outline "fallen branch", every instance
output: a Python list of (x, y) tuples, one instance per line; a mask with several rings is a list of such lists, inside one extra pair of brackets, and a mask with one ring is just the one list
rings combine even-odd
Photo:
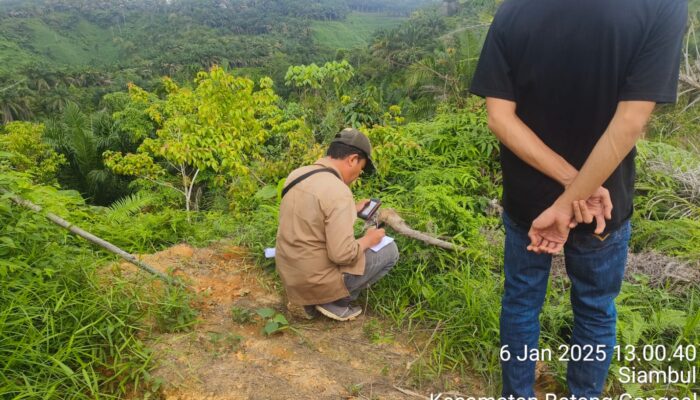
[[(685, 291), (688, 285), (698, 285), (700, 282), (700, 272), (696, 265), (676, 258), (652, 252), (645, 252), (643, 253), (628, 253), (624, 276), (624, 281), (635, 283), (639, 282), (637, 275), (644, 275), (648, 278), (647, 286), (658, 288), (664, 287), (671, 291)], [(567, 276), (564, 255), (558, 254), (553, 257), (551, 276), (554, 278), (563, 278)]]
[[(683, 110), (684, 112), (700, 101), (700, 70), (700, 51), (698, 48), (695, 33), (695, 28), (693, 22), (691, 22), (686, 39), (686, 45), (683, 54), (684, 64), (679, 74), (679, 82), (682, 89), (685, 85), (686, 89), (681, 93), (685, 94), (690, 93), (693, 98)], [(690, 47), (691, 42), (695, 44), (694, 49), (694, 54), (691, 54), (692, 49)]]
[(396, 212), (396, 211), (390, 208), (380, 209), (378, 221), (384, 223), (400, 234), (423, 242), (427, 244), (455, 251), (465, 251), (465, 248), (443, 240), (434, 237), (426, 233), (412, 229)]
[(688, 86), (694, 90), (699, 90), (700, 92), (700, 83), (695, 76), (689, 74), (681, 73), (679, 76), (679, 81), (684, 84)]
[(439, 320), (430, 337), (423, 348), (423, 349), (415, 359), (407, 363), (406, 367), (406, 371), (402, 377), (400, 381), (404, 382), (412, 366), (421, 359), (432, 342), (436, 334), (440, 330), (443, 320)]
[(97, 245), (119, 256), (143, 270), (153, 275), (170, 284), (182, 287), (187, 287), (181, 281), (175, 280), (145, 263), (139, 260), (133, 255), (106, 241), (76, 226), (56, 215), (50, 212), (42, 213), (42, 207), (18, 196), (10, 193), (4, 189), (0, 189), (0, 193), (4, 194), (8, 194), (10, 199), (15, 203), (21, 206), (43, 215), (52, 222), (60, 226), (92, 243)]

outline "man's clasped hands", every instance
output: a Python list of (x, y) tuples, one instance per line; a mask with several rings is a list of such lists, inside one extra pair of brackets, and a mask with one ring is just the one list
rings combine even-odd
[(609, 191), (601, 185), (587, 200), (577, 200), (572, 203), (561, 199), (565, 196), (560, 196), (554, 204), (544, 211), (534, 220), (528, 233), (531, 242), (527, 249), (538, 254), (555, 254), (562, 250), (572, 228), (576, 227), (580, 223), (591, 223), (594, 219), (596, 223), (595, 233), (599, 234), (604, 231), (606, 224), (605, 219), (611, 219), (612, 205)]

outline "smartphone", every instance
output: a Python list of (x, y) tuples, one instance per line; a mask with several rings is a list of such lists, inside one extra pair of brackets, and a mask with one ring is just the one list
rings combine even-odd
[(381, 201), (374, 198), (370, 200), (360, 212), (358, 212), (358, 217), (362, 219), (366, 220), (370, 219), (379, 208)]

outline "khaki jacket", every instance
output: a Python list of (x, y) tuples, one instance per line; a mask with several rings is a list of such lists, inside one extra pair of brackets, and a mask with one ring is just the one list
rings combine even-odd
[[(329, 172), (320, 172), (306, 178), (291, 189), (281, 201), (276, 246), (275, 262), (290, 302), (301, 305), (323, 304), (334, 301), (349, 295), (342, 276), (343, 272), (355, 275), (363, 275), (365, 267), (364, 252), (360, 252), (360, 246), (354, 235), (354, 223), (357, 217), (354, 199), (350, 188), (336, 176)], [(290, 183), (297, 177), (312, 170), (327, 167), (335, 169), (326, 159), (321, 159), (314, 164), (296, 169), (287, 177), (286, 184)]]

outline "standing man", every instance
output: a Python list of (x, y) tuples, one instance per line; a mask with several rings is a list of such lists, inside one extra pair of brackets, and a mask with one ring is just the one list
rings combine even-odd
[(388, 273), (398, 260), (399, 255), (396, 244), (392, 242), (376, 252), (370, 249), (381, 241), (385, 235), (384, 229), (369, 228), (363, 237), (355, 239), (353, 226), (359, 211), (366, 205), (367, 200), (355, 203), (349, 186), (364, 172), (373, 173), (374, 167), (371, 157), (371, 145), (369, 139), (356, 129), (348, 128), (338, 133), (328, 148), (326, 156), (312, 165), (301, 167), (291, 172), (286, 181), (280, 206), (279, 221), (276, 244), (276, 265), (290, 302), (305, 306), (306, 313), (313, 317), (316, 311), (329, 318), (341, 321), (353, 319), (361, 313), (362, 309), (350, 303), (358, 297), (361, 290), (371, 285)]
[(603, 389), (615, 343), (616, 310), (614, 302), (621, 285), (629, 241), (634, 179), (634, 144), (640, 136), (656, 103), (675, 102), (682, 40), (687, 20), (687, 0), (504, 0), (492, 22), (473, 80), (470, 92), (486, 98), (489, 126), (501, 142), (504, 218), (506, 233), (504, 266), (505, 280), (500, 321), (501, 346), (511, 355), (502, 359), (503, 395), (534, 397), (535, 361), (518, 361), (526, 349), (537, 349), (540, 329), (539, 317), (546, 291), (552, 255), (564, 248), (567, 273), (572, 281), (571, 296), (574, 318), (571, 346), (591, 346), (593, 360), (568, 362), (567, 381), (570, 394), (580, 398), (598, 397)]

